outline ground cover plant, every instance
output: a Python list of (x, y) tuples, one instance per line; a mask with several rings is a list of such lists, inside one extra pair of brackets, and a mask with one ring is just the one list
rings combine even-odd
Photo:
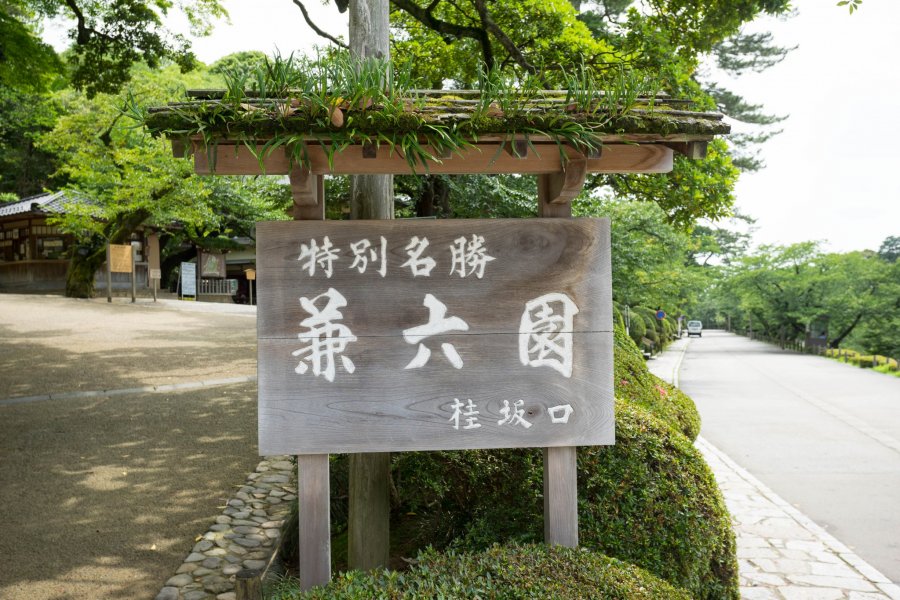
[[(711, 472), (691, 443), (700, 426), (693, 403), (649, 374), (638, 349), (619, 328), (616, 337), (617, 416), (616, 445), (607, 447), (583, 447), (578, 450), (580, 543), (584, 548), (634, 564), (701, 599), (718, 600), (738, 597), (735, 543), (730, 520)], [(397, 569), (427, 546), (443, 551), (484, 552), (495, 544), (538, 543), (543, 539), (542, 483), (543, 465), (541, 449), (517, 449), (452, 452), (395, 453), (392, 457), (391, 567)], [(341, 570), (346, 542), (347, 456), (332, 458), (333, 552), (336, 570)], [(285, 563), (295, 564), (296, 523), (286, 524)]]
[(306, 599), (313, 600), (338, 599), (367, 599), (475, 598), (498, 600), (553, 599), (566, 600), (688, 600), (690, 595), (632, 565), (583, 549), (550, 548), (542, 545), (513, 545), (507, 547), (495, 546), (478, 553), (442, 553), (428, 551), (420, 555), (415, 565), (403, 574), (395, 571), (351, 572), (340, 575), (328, 586), (301, 593), (295, 580), (283, 580), (269, 596), (271, 600)]

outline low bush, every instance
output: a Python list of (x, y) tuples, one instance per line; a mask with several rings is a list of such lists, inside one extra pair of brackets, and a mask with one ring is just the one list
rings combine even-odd
[[(634, 343), (618, 328), (615, 333), (616, 405), (616, 445), (605, 447), (583, 447), (578, 450), (580, 542), (584, 546), (643, 568), (701, 600), (738, 599), (737, 569), (734, 538), (729, 517), (711, 473), (690, 441), (698, 434), (699, 418), (691, 400), (649, 373)], [(541, 449), (516, 449), (449, 452), (396, 453), (392, 457), (393, 499), (391, 530), (392, 567), (426, 547), (473, 552), (483, 551), (496, 543), (535, 543), (543, 540), (543, 462)], [(332, 460), (333, 527), (335, 549), (345, 546), (346, 531), (347, 461), (345, 455)], [(290, 525), (284, 537), (296, 539), (296, 526)], [(297, 560), (287, 555), (288, 564)]]
[(665, 382), (649, 372), (639, 350), (623, 330), (616, 328), (614, 335), (614, 381), (616, 397), (629, 401), (644, 408), (685, 435), (692, 441), (698, 436), (701, 424), (700, 417), (692, 400), (679, 389)]
[(403, 574), (395, 571), (350, 572), (339, 575), (330, 585), (301, 593), (295, 580), (282, 581), (268, 597), (272, 600), (372, 599), (475, 598), (501, 600), (537, 599), (579, 600), (583, 599), (616, 600), (690, 600), (688, 594), (634, 566), (590, 551), (530, 545), (502, 547), (496, 546), (479, 553), (463, 554), (427, 551), (418, 557), (417, 564)]

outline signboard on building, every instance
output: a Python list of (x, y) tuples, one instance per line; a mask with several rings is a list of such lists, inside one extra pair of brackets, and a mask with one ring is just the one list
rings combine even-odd
[(195, 298), (197, 294), (196, 281), (196, 264), (189, 262), (182, 262), (181, 264), (180, 273), (182, 297), (189, 296)]
[(259, 448), (262, 455), (482, 448), (569, 446), (611, 444), (614, 440), (611, 276), (608, 221), (604, 219), (530, 219), (518, 220), (283, 222), (259, 223), (257, 230), (259, 389)]
[(224, 279), (226, 276), (226, 263), (224, 253), (219, 253), (201, 252), (199, 256), (199, 260), (201, 267), (201, 278), (220, 278)]
[(132, 259), (133, 252), (131, 244), (125, 245), (112, 244), (109, 246), (110, 268), (110, 272), (121, 273), (132, 273), (133, 268)]

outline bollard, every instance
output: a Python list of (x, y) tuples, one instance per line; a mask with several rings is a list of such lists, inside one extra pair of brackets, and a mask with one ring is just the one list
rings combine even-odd
[(243, 569), (235, 574), (235, 594), (236, 600), (263, 600), (262, 582), (260, 576), (260, 571), (248, 569)]

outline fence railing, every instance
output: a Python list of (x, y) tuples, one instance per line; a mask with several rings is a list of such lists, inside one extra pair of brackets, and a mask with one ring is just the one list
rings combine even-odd
[(741, 335), (760, 341), (779, 346), (783, 349), (809, 354), (830, 357), (849, 364), (853, 364), (862, 368), (871, 368), (885, 366), (891, 371), (900, 371), (900, 361), (894, 358), (880, 355), (868, 355), (853, 350), (838, 348), (831, 348), (818, 344), (807, 344), (801, 340), (786, 340), (752, 331)]
[(199, 283), (199, 295), (226, 295), (230, 296), (237, 293), (238, 284), (236, 279), (201, 279)]

